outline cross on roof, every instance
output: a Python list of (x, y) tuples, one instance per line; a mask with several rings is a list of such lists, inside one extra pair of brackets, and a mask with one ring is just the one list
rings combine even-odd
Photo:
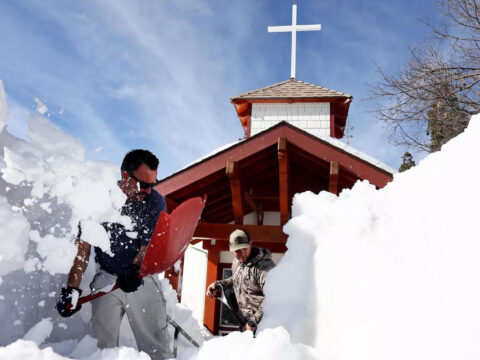
[(321, 30), (321, 24), (309, 25), (297, 25), (297, 7), (296, 2), (292, 6), (292, 26), (268, 26), (268, 32), (292, 32), (292, 37), (291, 60), (291, 78), (295, 78), (296, 58), (296, 31), (317, 31)]

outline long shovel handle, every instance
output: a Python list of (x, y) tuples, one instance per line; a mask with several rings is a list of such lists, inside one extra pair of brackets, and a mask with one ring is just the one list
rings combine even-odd
[(77, 304), (81, 305), (103, 296), (117, 289), (118, 289), (118, 285), (116, 283), (113, 288), (109, 291), (108, 292), (104, 292), (100, 291), (95, 293), (90, 293), (90, 294), (80, 298), (79, 299), (77, 303)]

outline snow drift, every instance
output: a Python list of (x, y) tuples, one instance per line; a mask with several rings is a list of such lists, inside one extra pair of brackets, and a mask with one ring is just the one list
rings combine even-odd
[[(474, 179), (480, 174), (477, 166), (480, 162), (480, 116), (475, 116), (466, 131), (443, 147), (441, 152), (431, 154), (416, 167), (404, 173), (396, 174), (393, 182), (380, 191), (366, 182), (359, 182), (350, 190), (344, 190), (338, 197), (327, 192), (297, 194), (294, 199), (291, 219), (283, 229), (289, 236), (287, 244), (288, 250), (276, 268), (269, 272), (264, 306), (265, 314), (256, 339), (250, 343), (245, 338), (248, 334), (239, 334), (216, 340), (215, 350), (206, 345), (198, 353), (199, 360), (211, 356), (219, 349), (244, 349), (238, 355), (231, 351), (226, 358), (240, 359), (242, 354), (255, 354), (254, 348), (266, 350), (273, 354), (276, 346), (283, 349), (275, 359), (306, 358), (313, 356), (322, 359), (379, 359), (475, 359), (479, 357), (478, 342), (480, 335), (480, 289), (475, 285), (480, 274), (480, 238), (478, 234), (478, 213), (480, 190)], [(274, 339), (282, 338), (280, 329), (285, 329), (291, 339), (281, 343), (266, 339), (263, 335), (277, 333)], [(292, 351), (299, 343), (309, 346)]]

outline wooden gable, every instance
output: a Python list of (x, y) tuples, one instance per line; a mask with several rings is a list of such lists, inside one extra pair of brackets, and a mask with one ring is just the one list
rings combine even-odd
[(206, 194), (208, 198), (201, 222), (213, 224), (243, 223), (243, 216), (252, 212), (257, 212), (260, 225), (262, 220), (262, 211), (280, 211), (283, 223), (287, 221), (293, 194), (309, 190), (317, 193), (323, 190), (339, 193), (343, 188), (351, 188), (358, 179), (367, 180), (378, 188), (385, 186), (392, 178), (392, 174), (325, 141), (287, 123), (283, 122), (267, 130), (188, 167), (161, 180), (155, 188), (166, 197), (170, 210), (188, 198)]

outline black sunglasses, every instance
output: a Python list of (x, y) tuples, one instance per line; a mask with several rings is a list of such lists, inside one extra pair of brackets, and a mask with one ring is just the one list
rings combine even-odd
[(158, 183), (158, 180), (153, 183), (147, 183), (140, 180), (133, 175), (134, 174), (128, 173), (128, 175), (136, 181), (139, 185), (141, 189), (148, 189), (154, 186)]

